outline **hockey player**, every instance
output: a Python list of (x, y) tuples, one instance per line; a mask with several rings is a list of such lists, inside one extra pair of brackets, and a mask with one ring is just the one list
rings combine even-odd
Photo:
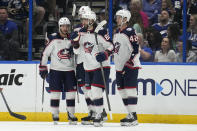
[[(110, 61), (108, 58), (111, 54), (114, 47), (111, 41), (107, 31), (104, 29), (99, 31), (98, 34), (98, 41), (99, 45), (96, 44), (95, 36), (94, 31), (96, 26), (96, 14), (92, 11), (82, 14), (82, 15), (84, 23), (84, 28), (81, 29), (79, 33), (74, 32), (71, 37), (74, 49), (74, 52), (78, 52), (82, 55), (84, 56), (83, 65), (84, 63), (85, 75), (85, 83), (86, 89), (90, 89), (91, 99), (93, 101), (94, 107), (95, 112), (96, 112), (94, 120), (93, 118), (94, 126), (102, 126), (103, 118), (102, 114), (103, 110), (103, 93), (104, 87), (103, 80), (101, 72), (100, 63), (96, 60), (96, 55), (100, 52), (104, 53), (105, 57), (105, 59), (103, 62), (103, 64), (106, 82), (109, 78), (110, 68)], [(92, 115), (90, 111), (89, 116)]]
[[(91, 115), (90, 115), (86, 117), (81, 118), (82, 123), (83, 125), (87, 125), (92, 124), (91, 119), (92, 121), (93, 109), (93, 101), (92, 103), (89, 93), (90, 95), (89, 91), (91, 90), (85, 88), (85, 71), (83, 65), (83, 58), (84, 56), (78, 52), (76, 55), (76, 58), (75, 58), (77, 66), (76, 64), (76, 75), (78, 84), (78, 88), (81, 88), (84, 94), (86, 103), (88, 107), (88, 109)], [(76, 26), (75, 26), (74, 30), (75, 32), (79, 32), (84, 26), (83, 13), (84, 15), (87, 11), (88, 12), (92, 10), (88, 7), (90, 6), (81, 6), (78, 12), (78, 16), (81, 22), (81, 23)]]
[(134, 29), (130, 27), (128, 27), (128, 23), (131, 17), (130, 11), (126, 10), (120, 10), (116, 12), (116, 20), (118, 28), (118, 29), (114, 35), (113, 39), (114, 47), (115, 45), (114, 56), (114, 60), (116, 72), (116, 77), (117, 87), (119, 91), (119, 93), (128, 112), (128, 114), (125, 119), (120, 120), (122, 126), (133, 126), (138, 124), (137, 119), (136, 111), (137, 101), (138, 100), (137, 95), (137, 83), (138, 71), (141, 67), (139, 59), (140, 55), (139, 50), (138, 38), (136, 34)]
[(80, 20), (81, 23), (80, 23), (74, 27), (74, 31), (80, 32), (79, 31), (80, 29), (84, 27), (83, 21), (81, 20), (83, 20), (82, 15), (83, 14), (92, 10), (91, 9), (89, 6), (81, 6), (78, 11), (78, 16)]
[[(73, 60), (72, 47), (68, 32), (68, 31), (70, 27), (70, 22), (68, 18), (64, 17), (61, 17), (58, 23), (59, 27), (59, 32), (53, 34), (49, 37), (50, 41), (47, 45), (43, 52), (43, 53), (39, 68), (40, 70), (40, 75), (44, 80), (48, 74), (49, 78), (49, 83), (51, 99), (50, 102), (53, 119), (56, 125), (58, 120), (59, 122), (59, 108), (60, 98), (61, 92), (66, 92), (66, 100), (69, 124), (77, 124), (77, 120), (79, 120), (74, 116), (75, 110), (75, 103), (76, 85), (76, 81), (74, 69), (74, 64)], [(49, 56), (50, 58), (51, 56), (50, 72), (49, 74), (48, 73), (47, 64)]]

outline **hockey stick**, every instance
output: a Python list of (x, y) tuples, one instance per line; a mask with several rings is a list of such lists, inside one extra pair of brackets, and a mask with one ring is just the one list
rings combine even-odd
[(22, 120), (26, 120), (26, 116), (12, 112), (8, 104), (2, 91), (0, 91), (1, 94), (4, 102), (7, 108), (10, 115), (14, 117)]
[[(100, 63), (102, 76), (105, 89), (107, 101), (108, 107), (110, 113), (110, 117), (111, 121), (113, 118), (112, 117), (111, 106), (109, 100), (107, 89), (106, 81), (105, 78), (103, 66), (101, 61)], [(99, 45), (97, 35), (100, 29), (101, 30), (103, 27), (107, 22), (108, 21), (104, 20), (100, 22), (96, 28), (94, 32), (96, 33), (94, 33), (95, 35), (96, 44)]]
[[(73, 5), (72, 17), (71, 22), (71, 29), (73, 32), (74, 28), (74, 20), (76, 13), (76, 6), (74, 3)], [(76, 87), (77, 91), (77, 103), (79, 103), (79, 93), (78, 86), (79, 88), (78, 84), (78, 80), (77, 83), (77, 89)], [(75, 65), (77, 65), (76, 60), (76, 55), (74, 55), (74, 59), (75, 63), (74, 61)], [(76, 69), (76, 66), (75, 67)], [(75, 72), (76, 74), (76, 71)]]
[(43, 109), (44, 99), (44, 95), (45, 83), (45, 78), (43, 79), (42, 92), (42, 111), (43, 113)]
[(73, 4), (73, 7), (71, 21), (71, 29), (73, 32), (74, 28), (74, 18), (76, 14), (76, 4)]

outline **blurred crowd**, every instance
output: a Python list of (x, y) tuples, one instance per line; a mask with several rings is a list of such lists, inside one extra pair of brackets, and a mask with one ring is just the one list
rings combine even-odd
[[(130, 25), (135, 29), (138, 34), (139, 39), (139, 43), (141, 47), (141, 61), (144, 62), (183, 62), (183, 31), (182, 27), (183, 19), (183, 0), (116, 0), (115, 7), (114, 11), (115, 11), (121, 8), (130, 10), (131, 16)], [(186, 54), (186, 62), (197, 62), (197, 0), (187, 0), (187, 31)]]
[[(142, 62), (182, 62), (183, 46), (183, 31), (182, 27), (183, 19), (183, 0), (113, 0), (113, 13), (120, 9), (126, 9), (130, 10), (131, 14), (130, 26), (134, 27), (139, 38), (139, 42), (141, 49), (141, 58), (140, 58)], [(28, 17), (29, 13), (29, 0), (0, 0), (0, 38), (1, 42), (0, 47), (0, 60), (20, 60), (18, 49), (28, 47), (28, 25), (29, 21)], [(55, 0), (33, 0), (33, 35), (37, 34), (36, 29), (42, 22), (51, 21), (56, 21), (60, 18), (59, 13), (58, 6), (72, 5), (72, 1), (67, 1), (71, 3), (66, 3), (62, 0), (57, 1)], [(187, 33), (186, 56), (186, 62), (197, 62), (197, 0), (187, 0)], [(105, 16), (105, 9), (101, 9), (97, 14), (98, 20), (107, 19)], [(64, 8), (64, 14), (66, 14), (66, 10)], [(116, 27), (113, 27), (115, 32)]]

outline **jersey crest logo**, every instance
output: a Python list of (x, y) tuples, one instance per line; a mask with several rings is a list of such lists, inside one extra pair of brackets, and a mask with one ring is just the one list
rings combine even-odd
[(70, 59), (71, 57), (70, 53), (65, 49), (61, 49), (58, 53), (57, 56), (61, 59), (59, 60), (64, 59)]
[(120, 47), (121, 44), (118, 42), (117, 41), (114, 45), (115, 49), (114, 48), (114, 52), (118, 54)]
[(84, 45), (85, 53), (91, 53), (93, 49), (94, 45), (93, 44), (89, 42), (85, 42)]

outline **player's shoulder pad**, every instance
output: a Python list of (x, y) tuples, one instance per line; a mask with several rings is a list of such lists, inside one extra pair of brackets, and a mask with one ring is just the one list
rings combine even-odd
[(104, 28), (102, 26), (101, 30), (99, 30), (98, 34), (103, 36), (107, 34), (109, 32)]
[(48, 37), (49, 41), (52, 41), (53, 39), (57, 39), (58, 35), (58, 33), (51, 33), (53, 34), (49, 34)]
[(130, 37), (132, 35), (136, 35), (135, 30), (133, 28), (129, 27), (127, 28), (122, 32), (124, 33), (128, 36)]
[(74, 26), (74, 30), (76, 28), (82, 28), (82, 24), (76, 24), (78, 25)]
[(111, 41), (108, 30), (104, 28), (100, 30), (99, 30), (98, 34), (102, 36), (106, 41), (110, 41), (111, 43)]
[(81, 32), (87, 32), (87, 29), (86, 28), (82, 28), (78, 31)]

